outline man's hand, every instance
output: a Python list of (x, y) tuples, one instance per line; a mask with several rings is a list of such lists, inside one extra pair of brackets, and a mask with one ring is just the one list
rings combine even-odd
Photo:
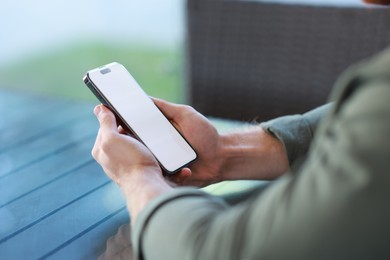
[(133, 221), (146, 204), (155, 197), (172, 189), (166, 182), (162, 175), (161, 168), (149, 150), (137, 140), (128, 135), (121, 133), (117, 126), (115, 117), (111, 111), (102, 105), (96, 106), (94, 111), (99, 121), (100, 127), (92, 153), (93, 157), (102, 167), (108, 177), (118, 184), (125, 194), (130, 212)]
[(180, 185), (184, 185), (203, 186), (223, 180), (222, 174), (220, 170), (223, 164), (222, 147), (221, 139), (216, 129), (206, 118), (191, 107), (186, 105), (181, 105), (169, 103), (169, 102), (154, 98), (153, 101), (176, 128), (186, 139), (190, 143), (197, 153), (198, 157), (196, 162), (190, 166), (190, 170), (186, 168), (169, 178), (174, 182)]
[(171, 180), (180, 185), (188, 185), (203, 186), (224, 180), (251, 179), (275, 179), (288, 170), (289, 166), (286, 151), (282, 143), (259, 127), (255, 127), (236, 133), (220, 135), (215, 128), (205, 117), (189, 106), (173, 104), (159, 99), (154, 99), (155, 103), (165, 115), (183, 135), (194, 148), (198, 155), (198, 159), (194, 164), (171, 177)]
[(207, 119), (202, 115), (189, 106), (173, 104), (159, 99), (154, 99), (155, 103), (165, 115), (183, 135), (194, 148), (198, 155), (198, 159), (194, 164), (171, 177), (171, 180), (180, 185), (188, 185), (203, 186), (224, 180), (251, 179), (274, 179), (278, 177), (289, 169), (289, 165), (286, 151), (282, 143), (259, 127), (255, 127), (236, 133), (220, 135)]
[(95, 108), (94, 112), (99, 120), (100, 126), (94, 147), (93, 146), (92, 154), (96, 161), (101, 165), (108, 176), (121, 187), (126, 184), (126, 179), (130, 177), (129, 173), (133, 172), (139, 169), (144, 170), (147, 168), (154, 172), (161, 175), (161, 170), (156, 160), (147, 148), (136, 139), (128, 135), (120, 133), (116, 123), (115, 117), (111, 111), (102, 105), (100, 105)]

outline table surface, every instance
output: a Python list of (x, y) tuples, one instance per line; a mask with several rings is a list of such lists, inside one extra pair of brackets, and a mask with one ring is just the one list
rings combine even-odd
[[(107, 238), (115, 234), (119, 226), (128, 222), (129, 217), (122, 194), (115, 184), (108, 179), (100, 167), (93, 159), (90, 152), (98, 129), (97, 119), (92, 115), (92, 110), (96, 103), (71, 100), (10, 91), (0, 90), (0, 259), (94, 259), (104, 251)], [(252, 185), (247, 182), (239, 185), (221, 184), (205, 189), (215, 194), (219, 194)], [(212, 120), (220, 130), (236, 128), (239, 124), (229, 123), (219, 120)]]

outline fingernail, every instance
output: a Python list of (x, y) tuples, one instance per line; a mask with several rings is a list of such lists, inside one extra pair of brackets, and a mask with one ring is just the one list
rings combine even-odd
[(101, 111), (101, 106), (99, 105), (95, 107), (93, 113), (94, 111), (94, 113), (97, 117)]

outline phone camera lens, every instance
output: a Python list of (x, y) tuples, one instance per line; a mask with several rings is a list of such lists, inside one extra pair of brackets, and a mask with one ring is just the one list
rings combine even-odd
[(109, 73), (112, 71), (108, 68), (103, 68), (105, 69), (100, 70), (100, 73), (104, 75), (105, 74)]

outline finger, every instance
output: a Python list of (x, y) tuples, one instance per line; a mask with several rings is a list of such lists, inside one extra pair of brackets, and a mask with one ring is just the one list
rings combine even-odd
[(129, 136), (135, 139), (137, 139), (137, 137), (132, 133), (134, 132), (128, 131), (127, 131), (121, 126), (118, 127), (118, 132), (121, 134)]
[(94, 110), (94, 114), (96, 115), (100, 125), (100, 130), (98, 131), (102, 134), (110, 132), (118, 132), (115, 116), (114, 115), (109, 109), (102, 105), (97, 105)]
[(99, 130), (96, 137), (95, 142), (92, 149), (91, 153), (94, 159), (97, 160), (98, 160), (99, 154), (99, 149), (101, 141), (101, 139), (100, 130)]
[(188, 178), (192, 176), (192, 172), (190, 168), (183, 168), (180, 172), (181, 176), (185, 178)]
[(121, 134), (128, 134), (125, 129), (121, 126), (118, 126), (118, 132)]
[(162, 112), (168, 119), (173, 120), (177, 117), (178, 117), (181, 111), (181, 105), (171, 103), (167, 101), (160, 99), (156, 98), (152, 98), (152, 99), (155, 104)]
[(169, 177), (170, 180), (175, 183), (179, 185), (184, 185), (189, 180), (192, 175), (192, 171), (188, 168), (183, 168), (183, 169), (174, 175), (170, 176)]

